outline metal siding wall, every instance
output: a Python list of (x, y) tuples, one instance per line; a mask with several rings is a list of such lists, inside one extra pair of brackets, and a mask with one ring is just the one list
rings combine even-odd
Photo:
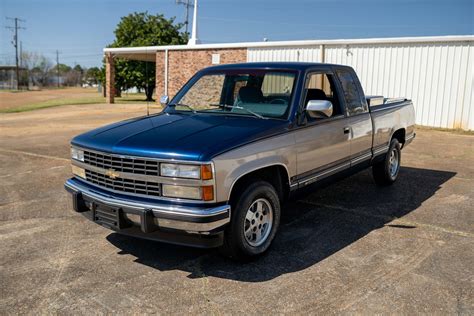
[[(350, 65), (355, 69), (362, 83), (367, 95), (383, 95), (387, 97), (406, 97), (413, 100), (416, 112), (416, 122), (421, 125), (446, 128), (460, 128), (468, 130), (474, 130), (474, 67), (473, 63), (474, 53), (473, 41), (462, 42), (434, 42), (418, 44), (414, 43), (380, 44), (332, 45), (325, 45), (325, 62), (330, 63)], [(247, 58), (249, 62), (264, 61), (298, 61), (319, 62), (320, 46), (308, 46), (310, 47), (258, 48), (249, 48)]]
[(254, 48), (249, 48), (247, 55), (247, 61), (250, 62), (273, 61), (277, 62), (282, 61), (319, 62), (319, 46), (310, 46), (308, 47), (289, 47)]

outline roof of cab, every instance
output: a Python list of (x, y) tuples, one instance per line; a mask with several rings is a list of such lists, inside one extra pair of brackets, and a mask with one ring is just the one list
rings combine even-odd
[(324, 67), (348, 67), (346, 66), (333, 64), (321, 63), (299, 62), (247, 62), (249, 63), (244, 63), (226, 64), (208, 67), (203, 69), (203, 71), (225, 70), (240, 69), (284, 69), (299, 70), (303, 71), (309, 68), (317, 66)]

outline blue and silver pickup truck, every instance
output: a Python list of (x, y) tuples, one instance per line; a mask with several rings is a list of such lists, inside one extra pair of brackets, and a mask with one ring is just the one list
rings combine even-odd
[(412, 101), (404, 99), (388, 99), (380, 96), (366, 97), (356, 74), (352, 68), (340, 65), (309, 63), (243, 63), (206, 68), (194, 75), (170, 101), (166, 96), (161, 99), (164, 109), (161, 113), (132, 119), (99, 128), (75, 137), (71, 143), (73, 177), (65, 183), (65, 189), (72, 194), (73, 208), (96, 223), (123, 234), (160, 241), (202, 247), (218, 247), (228, 256), (241, 259), (259, 255), (268, 249), (278, 229), (282, 203), (301, 188), (314, 188), (316, 184), (351, 174), (365, 168), (372, 167), (375, 184), (389, 185), (396, 181), (400, 168), (401, 150), (413, 140), (415, 117)]

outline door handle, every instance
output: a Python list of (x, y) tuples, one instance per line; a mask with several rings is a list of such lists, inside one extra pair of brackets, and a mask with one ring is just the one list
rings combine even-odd
[(344, 134), (349, 134), (350, 132), (350, 127), (344, 127), (343, 132), (344, 130)]

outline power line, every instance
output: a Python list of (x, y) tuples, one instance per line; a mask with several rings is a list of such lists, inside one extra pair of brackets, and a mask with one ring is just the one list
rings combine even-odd
[(194, 6), (191, 2), (190, 4), (190, 0), (176, 0), (176, 4), (185, 6), (185, 27), (185, 33), (188, 33), (189, 17), (189, 9)]
[(6, 19), (15, 21), (14, 22), (14, 26), (6, 26), (7, 29), (11, 29), (14, 30), (14, 37), (12, 43), (15, 48), (16, 68), (16, 79), (17, 86), (16, 88), (18, 91), (19, 87), (19, 80), (20, 82), (19, 73), (19, 65), (18, 44), (18, 30), (21, 29), (27, 29), (24, 27), (22, 27), (18, 25), (19, 23), (17, 22), (27, 22), (24, 20), (20, 19), (16, 17), (14, 18), (6, 17)]

